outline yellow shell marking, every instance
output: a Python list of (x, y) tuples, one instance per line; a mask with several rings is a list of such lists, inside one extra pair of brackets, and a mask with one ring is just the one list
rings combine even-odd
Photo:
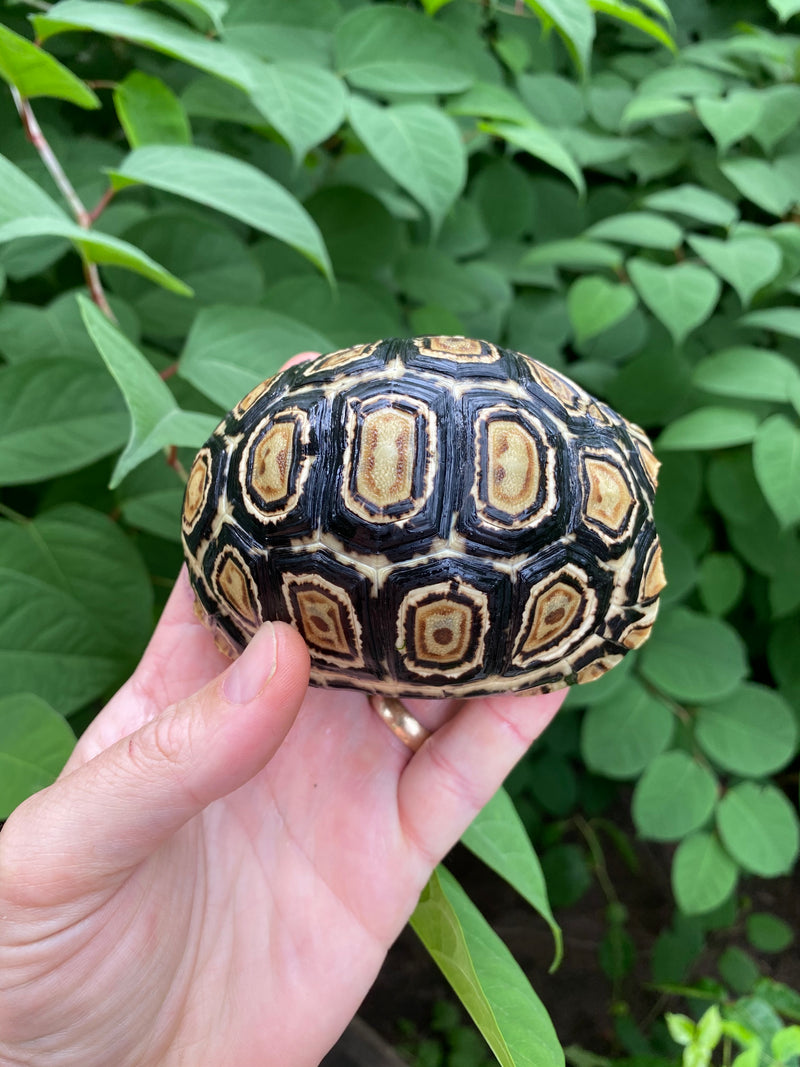
[(543, 593), (537, 599), (529, 632), (520, 650), (524, 655), (534, 653), (561, 635), (569, 632), (579, 614), (584, 598), (574, 587), (562, 582), (558, 582)]
[(467, 650), (473, 613), (468, 606), (443, 599), (419, 606), (415, 614), (414, 623), (415, 652), (417, 657), (444, 665), (459, 662)]
[(419, 351), (423, 353), (448, 357), (456, 362), (471, 363), (492, 363), (500, 360), (500, 353), (494, 345), (478, 340), (457, 336), (448, 336), (438, 335), (427, 338), (417, 339), (416, 344)]
[(245, 563), (235, 555), (233, 549), (228, 549), (221, 556), (215, 567), (215, 585), (225, 601), (236, 614), (253, 628), (257, 628), (260, 623), (260, 614), (253, 586), (253, 580)]
[(239, 417), (252, 407), (254, 403), (268, 391), (272, 384), (273, 379), (269, 378), (255, 386), (235, 407), (235, 412)]
[(388, 407), (370, 412), (364, 417), (361, 429), (361, 446), (356, 469), (356, 488), (359, 495), (380, 510), (409, 499), (412, 495), (414, 465), (417, 443), (415, 418), (411, 413)]
[(210, 482), (210, 453), (208, 449), (203, 449), (197, 455), (194, 461), (187, 480), (183, 509), (183, 523), (185, 531), (189, 533), (197, 520), (203, 508), (208, 494)]
[(642, 591), (644, 599), (648, 600), (658, 595), (662, 589), (666, 586), (666, 579), (663, 567), (661, 544), (657, 544), (648, 566), (645, 577)]
[(283, 578), (283, 594), (293, 622), (309, 646), (312, 654), (339, 663), (346, 662), (349, 667), (358, 668), (364, 665), (361, 649), (361, 630), (352, 600), (347, 591), (315, 574), (296, 575), (286, 574)]
[(408, 592), (401, 605), (398, 617), (398, 643), (401, 647), (408, 641), (409, 647), (406, 656), (409, 667), (417, 674), (425, 676), (445, 672), (451, 677), (458, 677), (475, 667), (483, 659), (485, 638), (489, 628), (488, 599), (485, 593), (463, 582), (458, 582), (456, 588), (448, 581)]
[(624, 477), (617, 468), (610, 463), (598, 458), (588, 457), (584, 461), (584, 468), (588, 484), (588, 498), (585, 503), (585, 516), (588, 521), (598, 523), (617, 533), (624, 526), (634, 499)]
[(251, 486), (268, 505), (286, 497), (289, 490), (289, 477), (293, 451), (295, 427), (294, 422), (280, 422), (273, 425), (263, 436), (254, 449)]
[(540, 478), (540, 467), (538, 453), (534, 439), (518, 422), (498, 419), (488, 423), (486, 427), (488, 448), (487, 493), (487, 502), (500, 510), (513, 514), (522, 513), (534, 504), (539, 490)]

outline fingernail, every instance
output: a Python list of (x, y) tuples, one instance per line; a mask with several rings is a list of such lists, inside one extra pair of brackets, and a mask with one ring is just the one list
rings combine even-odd
[(223, 692), (227, 700), (235, 704), (245, 704), (254, 699), (275, 673), (276, 665), (276, 639), (273, 624), (267, 621), (261, 628), (241, 655), (228, 670), (223, 681)]

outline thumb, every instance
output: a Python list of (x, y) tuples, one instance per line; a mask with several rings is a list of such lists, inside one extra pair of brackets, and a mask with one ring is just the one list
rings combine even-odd
[(239, 658), (224, 672), (194, 694), (164, 712), (21, 805), (6, 824), (0, 837), (0, 864), (6, 896), (11, 882), (39, 896), (41, 903), (52, 904), (106, 888), (144, 860), (211, 803), (243, 785), (268, 763), (293, 723), (308, 688), (309, 656), (301, 637), (288, 625), (265, 623)]

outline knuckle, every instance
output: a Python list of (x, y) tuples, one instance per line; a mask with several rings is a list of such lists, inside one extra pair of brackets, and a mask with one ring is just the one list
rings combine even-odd
[(477, 812), (482, 805), (482, 801), (479, 797), (472, 781), (450, 758), (447, 754), (444, 745), (438, 743), (437, 735), (434, 733), (426, 743), (429, 747), (428, 756), (433, 768), (437, 783), (437, 788), (448, 792), (460, 803), (467, 807), (471, 811)]

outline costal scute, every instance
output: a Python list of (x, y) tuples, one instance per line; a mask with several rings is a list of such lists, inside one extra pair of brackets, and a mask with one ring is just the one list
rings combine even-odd
[(198, 453), (189, 473), (182, 516), (183, 543), (200, 614), (224, 650), (236, 655), (265, 619), (284, 620), (298, 628), (311, 649), (312, 684), (360, 689), (395, 696), (470, 696), (535, 688), (545, 691), (596, 679), (647, 638), (654, 621), (664, 577), (652, 511), (658, 465), (645, 433), (562, 375), (528, 356), (465, 337), (391, 339), (345, 349), (292, 367), (256, 387), (225, 417)]

